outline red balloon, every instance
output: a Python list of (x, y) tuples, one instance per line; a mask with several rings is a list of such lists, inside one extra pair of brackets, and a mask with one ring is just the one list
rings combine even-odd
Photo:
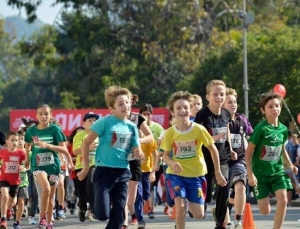
[(281, 84), (276, 84), (273, 89), (274, 92), (279, 94), (284, 98), (286, 94), (286, 90), (284, 86)]
[(300, 125), (300, 112), (297, 117), (298, 122)]

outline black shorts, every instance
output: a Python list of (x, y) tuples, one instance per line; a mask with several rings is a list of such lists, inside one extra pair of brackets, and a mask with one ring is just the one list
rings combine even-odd
[(9, 194), (11, 198), (15, 198), (18, 191), (18, 185), (10, 185), (8, 182), (4, 181), (0, 181), (0, 190), (2, 187), (6, 187), (9, 188)]
[(142, 177), (141, 161), (139, 160), (131, 160), (133, 161), (129, 161), (130, 169), (130, 173), (131, 171), (132, 176), (130, 180), (133, 181), (141, 181)]
[(247, 172), (246, 165), (243, 163), (238, 162), (234, 164), (229, 168), (229, 174), (230, 188), (233, 188), (234, 184), (239, 181), (242, 181), (244, 184), (245, 186), (247, 183)]

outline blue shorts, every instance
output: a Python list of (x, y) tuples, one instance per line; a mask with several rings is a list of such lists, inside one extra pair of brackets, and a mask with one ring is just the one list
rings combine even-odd
[(202, 176), (191, 178), (187, 177), (183, 177), (176, 175), (170, 174), (166, 174), (166, 180), (170, 197), (173, 199), (179, 196), (188, 200), (189, 202), (204, 205), (205, 201), (207, 187), (207, 183), (205, 178), (206, 177)]

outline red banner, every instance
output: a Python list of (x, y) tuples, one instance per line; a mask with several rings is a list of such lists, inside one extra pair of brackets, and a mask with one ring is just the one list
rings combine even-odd
[[(53, 110), (53, 116), (60, 125), (61, 123), (64, 134), (68, 136), (75, 128), (82, 125), (82, 120), (85, 113), (92, 112), (97, 113), (101, 117), (105, 116), (110, 115), (109, 109), (79, 109), (73, 110), (63, 109), (57, 110)], [(10, 110), (10, 130), (18, 130), (22, 122), (21, 118), (31, 119), (36, 120), (36, 110), (32, 109), (26, 110)], [(168, 109), (164, 108), (153, 108), (152, 120), (159, 123), (166, 129), (169, 127), (169, 113)], [(133, 111), (138, 112), (139, 110), (135, 108)]]

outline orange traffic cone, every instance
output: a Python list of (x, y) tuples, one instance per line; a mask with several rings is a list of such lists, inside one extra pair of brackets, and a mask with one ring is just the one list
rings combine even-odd
[(176, 209), (175, 204), (172, 208), (172, 212), (170, 216), (169, 215), (169, 219), (176, 219)]
[(244, 216), (243, 225), (243, 229), (258, 229), (255, 226), (253, 217), (250, 203), (246, 203), (245, 207)]
[(144, 208), (143, 206), (144, 212), (143, 210), (144, 214), (148, 214), (150, 210), (149, 201), (148, 199), (144, 204)]

